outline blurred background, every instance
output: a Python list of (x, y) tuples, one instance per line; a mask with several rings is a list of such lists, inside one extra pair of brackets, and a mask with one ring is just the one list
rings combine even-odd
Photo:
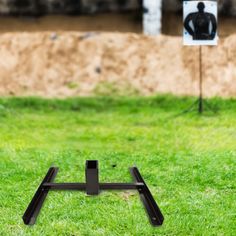
[[(116, 31), (142, 33), (143, 29), (142, 25), (143, 5), (143, 0), (56, 0), (0, 0), (1, 23), (0, 28), (1, 32), (17, 31), (60, 30), (97, 31)], [(162, 27), (161, 32), (168, 35), (182, 35), (182, 0), (165, 0), (160, 5), (162, 17), (161, 20)], [(236, 32), (235, 24), (236, 22), (236, 0), (220, 0), (219, 2), (220, 26), (221, 26), (220, 35), (225, 36)]]
[[(42, 0), (0, 0), (0, 41), (1, 45), (0, 54), (0, 95), (32, 95), (54, 97), (115, 94), (122, 95), (150, 95), (158, 93), (170, 93), (178, 95), (198, 95), (199, 64), (198, 47), (182, 47), (182, 0), (153, 1), (147, 0)], [(211, 97), (216, 96), (231, 97), (236, 95), (235, 75), (236, 36), (236, 0), (219, 0), (218, 4), (219, 10), (219, 33), (220, 39), (218, 47), (204, 47), (203, 52), (204, 90), (205, 96)], [(154, 17), (154, 27), (145, 15), (151, 12)]]

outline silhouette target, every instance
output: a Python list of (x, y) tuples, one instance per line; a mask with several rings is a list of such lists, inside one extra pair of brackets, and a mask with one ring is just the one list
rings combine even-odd
[(217, 4), (216, 2), (204, 1), (200, 2), (198, 1), (190, 2), (185, 2), (185, 6), (183, 7), (186, 7), (185, 12), (184, 26), (185, 32), (184, 39), (188, 38), (189, 43), (191, 44), (191, 39), (193, 45), (201, 45), (199, 41), (205, 41), (205, 44), (207, 44), (207, 40), (210, 44), (210, 41), (215, 41), (217, 37), (217, 18), (215, 14), (212, 13), (215, 11), (217, 15)]

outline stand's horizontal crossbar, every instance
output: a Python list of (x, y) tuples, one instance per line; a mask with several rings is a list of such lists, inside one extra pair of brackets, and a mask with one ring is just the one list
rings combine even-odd
[[(78, 190), (85, 191), (86, 189), (86, 183), (44, 183), (43, 186), (44, 189), (57, 190)], [(139, 187), (141, 187), (145, 185), (142, 183), (135, 183), (137, 184), (131, 183), (99, 183), (99, 189), (102, 190), (135, 190)]]

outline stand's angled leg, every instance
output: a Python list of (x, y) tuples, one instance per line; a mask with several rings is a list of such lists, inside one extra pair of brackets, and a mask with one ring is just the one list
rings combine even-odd
[(163, 224), (164, 218), (160, 210), (151, 193), (143, 179), (138, 169), (139, 168), (134, 167), (130, 169), (131, 174), (133, 177), (136, 183), (143, 183), (143, 186), (138, 186), (137, 188), (141, 199), (149, 217), (150, 221), (153, 226), (159, 226)]
[(52, 183), (58, 171), (58, 168), (52, 167), (48, 170), (48, 171), (45, 177), (35, 194), (23, 216), (23, 220), (26, 225), (33, 225), (35, 222), (42, 206), (45, 199), (47, 195), (49, 190), (48, 188), (44, 188), (43, 185), (45, 183)]
[[(210, 111), (212, 111), (214, 113), (218, 113), (217, 109), (216, 108), (214, 109), (205, 99), (203, 102), (205, 107)], [(206, 110), (206, 109), (205, 108), (205, 110)]]

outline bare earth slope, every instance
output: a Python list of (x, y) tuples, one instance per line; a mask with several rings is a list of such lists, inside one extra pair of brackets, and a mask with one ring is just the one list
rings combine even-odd
[[(199, 47), (182, 47), (182, 38), (166, 36), (149, 37), (132, 33), (121, 34), (117, 33), (94, 33), (60, 32), (56, 33), (46, 32), (33, 33), (8, 33), (0, 35), (0, 95), (12, 95), (23, 96), (32, 95), (37, 96), (56, 97), (104, 94), (111, 92), (122, 94), (139, 93), (143, 95), (149, 95), (159, 93), (171, 93), (179, 95), (196, 95), (198, 91), (199, 67)], [(204, 95), (210, 96), (236, 97), (236, 34), (221, 40), (218, 47), (203, 47)]]

